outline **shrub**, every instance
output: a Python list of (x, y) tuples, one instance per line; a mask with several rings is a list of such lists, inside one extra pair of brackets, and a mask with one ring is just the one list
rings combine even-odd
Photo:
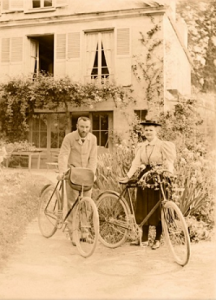
[(110, 189), (120, 191), (122, 187), (118, 183), (118, 178), (125, 176), (131, 165), (131, 163), (134, 157), (135, 150), (135, 146), (124, 144), (116, 144), (113, 150), (99, 155), (98, 159), (97, 174), (96, 173), (97, 179), (96, 184), (98, 188), (102, 190), (106, 189)]
[(201, 156), (199, 152), (193, 152), (185, 149), (180, 153), (178, 154), (178, 158), (176, 163), (177, 185), (178, 188), (182, 189), (182, 193), (179, 195), (178, 200), (181, 211), (186, 216), (190, 215), (194, 216), (200, 214), (208, 208), (208, 216), (210, 213), (212, 208), (214, 197), (214, 182), (215, 166), (212, 162), (214, 157), (205, 157)]
[[(175, 191), (174, 198), (188, 222), (192, 241), (196, 241), (199, 239), (209, 238), (210, 234), (205, 232), (212, 230), (214, 223), (214, 185), (215, 167), (212, 163), (214, 160), (214, 153), (207, 155), (203, 152), (189, 150), (186, 148), (182, 150), (178, 148), (175, 166), (177, 178), (175, 185)], [(94, 198), (99, 192), (99, 190), (111, 189), (120, 192), (121, 190), (121, 186), (118, 182), (118, 177), (125, 176), (130, 167), (138, 145), (133, 145), (125, 143), (116, 145), (112, 152), (108, 152), (100, 155), (98, 159), (97, 178), (94, 193)]]

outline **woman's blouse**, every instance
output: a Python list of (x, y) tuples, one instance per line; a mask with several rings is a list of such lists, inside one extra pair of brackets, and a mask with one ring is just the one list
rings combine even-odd
[(154, 139), (154, 140), (150, 142), (146, 140), (142, 144), (137, 151), (135, 157), (133, 161), (130, 169), (127, 175), (130, 179), (131, 178), (138, 168), (142, 165), (142, 167), (148, 165), (157, 165), (161, 164), (165, 166), (170, 172), (173, 172), (174, 166), (174, 161), (176, 157), (176, 151), (175, 146), (172, 142), (164, 141), (161, 140), (157, 138)]

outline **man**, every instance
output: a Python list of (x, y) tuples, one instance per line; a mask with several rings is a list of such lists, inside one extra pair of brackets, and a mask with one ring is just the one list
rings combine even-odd
[[(91, 126), (91, 122), (89, 118), (85, 117), (79, 117), (77, 123), (77, 130), (70, 133), (65, 136), (61, 146), (60, 152), (58, 157), (58, 161), (59, 173), (58, 179), (62, 178), (70, 166), (71, 165), (75, 167), (82, 167), (91, 169), (95, 175), (97, 164), (97, 140), (96, 136), (90, 133)], [(77, 198), (79, 193), (77, 190), (71, 188), (69, 181), (66, 181), (66, 187), (68, 203), (68, 208), (72, 208), (71, 207)], [(91, 197), (92, 190), (84, 192), (84, 196)], [(68, 224), (70, 228), (72, 224)], [(71, 217), (68, 221), (71, 222)]]

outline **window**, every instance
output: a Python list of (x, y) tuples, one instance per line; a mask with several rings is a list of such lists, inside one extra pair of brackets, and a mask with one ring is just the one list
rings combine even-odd
[(31, 129), (31, 136), (30, 141), (38, 148), (46, 148), (47, 146), (47, 118), (46, 114), (38, 114), (40, 115), (35, 115), (32, 120)]
[(92, 132), (97, 138), (97, 142), (99, 146), (102, 146), (108, 148), (109, 132), (109, 117), (108, 113), (100, 113), (94, 112), (96, 113), (92, 113)]
[(65, 135), (65, 115), (64, 113), (60, 113), (58, 114), (35, 114), (32, 119), (30, 123), (30, 142), (34, 143), (35, 146), (39, 148), (49, 148), (53, 149), (60, 148), (64, 137)]
[(113, 60), (113, 31), (105, 31), (101, 32), (92, 32), (86, 33), (86, 82), (93, 82), (103, 84), (112, 80), (113, 76), (113, 68), (112, 64)]
[(33, 0), (32, 3), (32, 8), (39, 8), (48, 7), (52, 7), (53, 1), (51, 0)]
[[(66, 132), (66, 123), (65, 113), (53, 113), (45, 114), (39, 113), (34, 115), (30, 122), (29, 141), (33, 143), (37, 148), (58, 149), (60, 148)], [(92, 132), (97, 138), (97, 145), (103, 147), (108, 148), (109, 136), (109, 132), (112, 131), (112, 112), (72, 112), (71, 117), (72, 131), (76, 130), (76, 126), (78, 117), (83, 116), (89, 117), (92, 123)]]
[(26, 13), (30, 13), (45, 12), (54, 11), (59, 7), (64, 7), (68, 4), (68, 0), (25, 0), (24, 3), (24, 12)]
[(51, 132), (51, 148), (60, 148), (64, 137), (65, 135), (65, 114), (53, 114), (50, 116)]
[(136, 115), (139, 121), (144, 121), (146, 117), (147, 114), (147, 110), (134, 110), (134, 112)]

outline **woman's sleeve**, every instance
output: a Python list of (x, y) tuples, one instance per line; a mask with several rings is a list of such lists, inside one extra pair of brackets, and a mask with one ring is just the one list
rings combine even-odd
[(127, 174), (128, 177), (131, 178), (139, 167), (140, 167), (142, 163), (141, 160), (141, 153), (142, 147), (139, 147), (136, 153), (134, 160), (133, 159), (131, 167), (128, 173)]
[(174, 143), (168, 141), (164, 141), (162, 144), (161, 149), (163, 158), (163, 162), (166, 167), (169, 171), (173, 173), (174, 169), (174, 162), (176, 158), (176, 148)]

